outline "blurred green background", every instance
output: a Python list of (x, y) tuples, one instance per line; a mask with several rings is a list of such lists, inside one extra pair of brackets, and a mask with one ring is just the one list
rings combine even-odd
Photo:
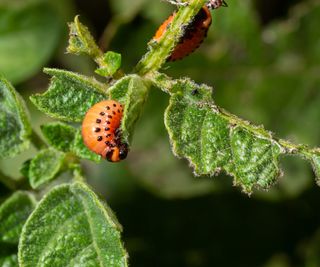
[[(141, 120), (137, 128), (128, 160), (118, 164), (104, 162), (99, 165), (83, 161), (89, 184), (106, 199), (117, 215), (124, 228), (123, 238), (130, 257), (130, 266), (168, 266), (280, 267), (299, 266), (320, 267), (320, 190), (315, 184), (313, 174), (309, 164), (295, 157), (280, 159), (284, 174), (277, 185), (269, 192), (256, 192), (249, 198), (232, 185), (232, 179), (223, 175), (216, 177), (194, 177), (186, 161), (177, 159), (171, 154), (169, 141), (163, 122), (163, 114), (168, 102), (168, 96), (153, 88)], [(265, 126), (279, 137), (314, 146), (320, 146), (320, 1), (279, 0), (228, 0), (229, 6), (212, 12), (213, 20), (208, 36), (201, 48), (184, 60), (166, 65), (162, 70), (175, 78), (188, 76), (199, 83), (206, 83), (214, 87), (215, 100), (218, 105), (243, 118)], [(67, 24), (78, 13), (83, 23), (87, 24), (103, 49), (122, 53), (124, 70), (129, 72), (146, 51), (146, 44), (152, 37), (157, 28), (173, 9), (168, 3), (158, 0), (0, 0), (0, 72), (13, 83), (26, 100), (31, 114), (34, 129), (39, 133), (39, 126), (51, 120), (35, 109), (27, 98), (32, 94), (46, 90), (49, 80), (42, 70), (44, 66), (62, 68), (93, 76), (94, 64), (87, 58), (64, 54), (67, 43)], [(4, 173), (19, 179), (18, 165), (35, 154), (33, 147), (18, 157), (0, 162), (0, 167)], [(0, 193), (5, 196), (6, 192), (3, 188)]]

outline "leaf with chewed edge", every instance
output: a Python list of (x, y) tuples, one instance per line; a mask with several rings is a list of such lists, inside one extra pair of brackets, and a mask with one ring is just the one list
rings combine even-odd
[(85, 184), (77, 182), (72, 184), (62, 185), (58, 186), (49, 192), (40, 202), (36, 209), (29, 218), (23, 229), (20, 240), (18, 256), (20, 266), (28, 267), (47, 266), (80, 266), (123, 267), (127, 266), (127, 254), (123, 247), (120, 234), (121, 228), (110, 209), (103, 203), (98, 198)]
[(241, 185), (245, 192), (250, 193), (254, 187), (266, 189), (270, 187), (277, 179), (281, 173), (278, 165), (278, 158), (280, 154), (285, 152), (280, 145), (273, 139), (271, 133), (266, 131), (261, 127), (252, 126), (248, 127), (249, 123), (233, 116), (215, 106), (211, 97), (212, 88), (204, 85), (198, 85), (188, 80), (180, 80), (172, 88), (173, 93), (170, 100), (170, 104), (165, 113), (165, 123), (169, 133), (173, 148), (174, 153), (178, 156), (187, 158), (193, 167), (197, 175), (213, 175), (223, 170), (231, 175), (235, 177), (235, 183)]
[(36, 94), (30, 97), (31, 100), (36, 106), (40, 110), (51, 117), (71, 122), (81, 122), (86, 112), (90, 107), (99, 102), (108, 98), (106, 93), (107, 85), (103, 84), (92, 78), (71, 72), (57, 69), (45, 69), (44, 72), (53, 76), (51, 82), (47, 91), (41, 94)]

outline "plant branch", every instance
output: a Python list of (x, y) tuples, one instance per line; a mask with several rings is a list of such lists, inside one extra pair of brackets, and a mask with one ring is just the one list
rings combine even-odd
[(148, 45), (149, 50), (136, 66), (135, 71), (137, 74), (142, 75), (158, 70), (163, 65), (173, 49), (179, 40), (179, 38), (183, 33), (185, 27), (192, 18), (197, 14), (201, 7), (205, 4), (206, 0), (190, 0), (189, 4), (185, 7), (181, 7), (175, 16), (170, 26), (164, 33), (160, 41), (158, 42), (151, 40)]
[(47, 145), (37, 133), (36, 131), (32, 130), (31, 139), (32, 144), (33, 144), (36, 149), (40, 150), (47, 147)]

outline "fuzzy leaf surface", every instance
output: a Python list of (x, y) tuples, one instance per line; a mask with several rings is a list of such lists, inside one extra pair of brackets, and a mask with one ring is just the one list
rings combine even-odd
[(48, 266), (52, 267), (65, 266), (80, 266), (123, 267), (127, 266), (127, 255), (122, 245), (120, 234), (121, 228), (108, 207), (100, 201), (94, 193), (84, 183), (73, 183), (75, 184), (62, 185), (55, 188), (44, 197), (30, 217), (24, 227), (21, 237), (19, 247), (19, 265), (27, 267)]
[(73, 142), (75, 138), (76, 130), (75, 128), (66, 124), (58, 122), (53, 122), (55, 123), (49, 123), (41, 126), (41, 130), (46, 139), (50, 145), (58, 150), (66, 152), (70, 151)]
[(28, 193), (21, 191), (17, 191), (2, 203), (0, 207), (0, 235), (1, 241), (6, 243), (17, 244), (19, 240), (20, 234), (23, 226), (29, 216), (34, 209), (36, 204), (36, 201), (32, 195)]
[(106, 91), (107, 87), (93, 78), (90, 78), (82, 75), (67, 71), (55, 69), (45, 69), (45, 73), (53, 76), (51, 82), (47, 91), (42, 94), (34, 94), (30, 99), (37, 107), (37, 108), (51, 117), (71, 122), (80, 122), (88, 109), (95, 104), (107, 98)]
[(98, 58), (96, 57), (102, 56), (102, 52), (97, 45), (88, 28), (79, 21), (79, 16), (76, 16), (74, 22), (70, 23), (69, 26), (70, 32), (69, 45), (67, 49), (67, 52), (79, 55), (82, 54), (86, 54), (93, 58)]
[(111, 99), (119, 101), (120, 103), (124, 105), (124, 114), (121, 123), (122, 136), (125, 142), (130, 143), (132, 135), (135, 125), (139, 118), (141, 114), (146, 100), (148, 95), (149, 85), (138, 76), (136, 75), (128, 75), (120, 80), (113, 86), (108, 90), (109, 95)]
[(52, 149), (45, 149), (41, 151), (31, 160), (28, 173), (30, 184), (33, 188), (37, 188), (43, 184), (55, 178), (59, 173), (63, 165), (65, 157), (65, 153)]
[(187, 158), (193, 167), (197, 175), (214, 175), (222, 170), (235, 177), (235, 183), (242, 186), (245, 192), (250, 193), (254, 187), (267, 189), (276, 181), (280, 174), (280, 170), (278, 164), (278, 157), (282, 152), (281, 147), (276, 141), (272, 139), (272, 135), (261, 127), (252, 126), (215, 106), (211, 97), (211, 88), (204, 85), (199, 86), (188, 80), (180, 80), (172, 88), (173, 94), (170, 100), (170, 104), (165, 113), (165, 123), (171, 139), (173, 151), (177, 156)]
[(3, 78), (0, 77), (0, 158), (5, 158), (12, 157), (18, 154), (24, 150), (28, 148), (30, 142), (29, 138), (31, 134), (31, 127), (26, 107), (24, 101), (9, 82)]
[(116, 53), (112, 51), (107, 51), (103, 56), (103, 66), (97, 69), (96, 72), (98, 74), (102, 76), (108, 77), (113, 75), (121, 66), (121, 54)]
[(83, 141), (82, 135), (80, 130), (78, 130), (75, 135), (75, 138), (72, 145), (71, 150), (74, 154), (83, 159), (87, 159), (96, 162), (100, 162), (101, 158), (101, 156), (93, 152), (86, 147)]

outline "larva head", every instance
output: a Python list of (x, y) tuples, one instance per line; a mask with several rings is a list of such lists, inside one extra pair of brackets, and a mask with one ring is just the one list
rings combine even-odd
[(82, 125), (82, 135), (85, 145), (92, 151), (100, 155), (108, 160), (112, 162), (116, 162), (124, 159), (127, 154), (128, 150), (128, 146), (126, 144), (126, 151), (124, 157), (124, 146), (121, 142), (121, 137), (119, 134), (119, 129), (123, 113), (123, 106), (118, 102), (111, 100), (107, 100), (98, 103), (91, 107), (87, 112), (84, 118)]
[(116, 146), (110, 149), (106, 154), (106, 159), (111, 162), (117, 162), (126, 158), (128, 153), (128, 148), (127, 144), (121, 143)]

